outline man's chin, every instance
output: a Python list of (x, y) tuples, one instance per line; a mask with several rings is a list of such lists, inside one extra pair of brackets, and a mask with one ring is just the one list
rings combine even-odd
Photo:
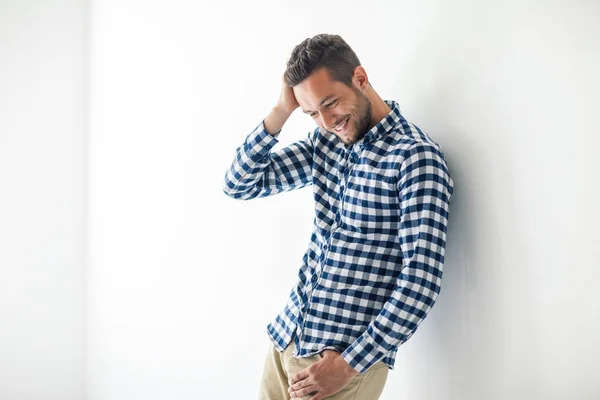
[(356, 142), (355, 138), (351, 135), (346, 135), (344, 138), (343, 142), (348, 145), (351, 145), (355, 143)]
[(342, 138), (338, 136), (339, 140), (343, 142), (344, 144), (348, 145), (353, 143), (352, 139), (348, 137), (346, 137)]
[(357, 140), (353, 137), (349, 135), (346, 135), (342, 137), (332, 132), (330, 132), (331, 134), (336, 136), (338, 139), (339, 140), (347, 146), (350, 146), (354, 144)]

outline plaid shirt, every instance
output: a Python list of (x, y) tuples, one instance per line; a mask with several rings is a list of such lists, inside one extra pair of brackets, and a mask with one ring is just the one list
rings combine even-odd
[(295, 357), (308, 357), (327, 349), (337, 350), (352, 368), (362, 373), (381, 360), (392, 370), (398, 348), (412, 336), (435, 302), (440, 291), (445, 250), (449, 205), (454, 186), (441, 147), (424, 132), (401, 115), (396, 101), (385, 100), (392, 110), (358, 142), (348, 146), (332, 133), (317, 128), (305, 138), (278, 150), (270, 151), (279, 139), (265, 130), (264, 120), (247, 136), (243, 144), (238, 147), (232, 164), (225, 174), (223, 190), (231, 198), (246, 200), (268, 196), (312, 185), (315, 202), (314, 224), (308, 248), (302, 259), (297, 280), (282, 311), (267, 326), (267, 332), (277, 350), (282, 352), (294, 337), (296, 348)]

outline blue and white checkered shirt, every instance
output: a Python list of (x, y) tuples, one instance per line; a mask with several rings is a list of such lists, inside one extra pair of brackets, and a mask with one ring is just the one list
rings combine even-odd
[(315, 218), (309, 246), (303, 257), (296, 282), (283, 309), (267, 327), (267, 332), (277, 350), (281, 352), (289, 345), (295, 331), (296, 357), (308, 357), (327, 349), (338, 350), (351, 367), (362, 373), (381, 360), (393, 370), (398, 347), (410, 338), (433, 306), (440, 291), (445, 250), (449, 205), (454, 187), (441, 147), (424, 132), (401, 115), (396, 101), (385, 100), (391, 111), (358, 142), (348, 146), (332, 133), (317, 128), (305, 138), (279, 150), (270, 151), (279, 139), (265, 131), (264, 119), (237, 149), (232, 165), (226, 172), (223, 190), (229, 197), (246, 200), (272, 195), (312, 185), (315, 199)]

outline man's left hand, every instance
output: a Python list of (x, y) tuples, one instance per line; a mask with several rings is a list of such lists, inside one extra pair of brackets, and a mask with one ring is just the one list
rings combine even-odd
[(324, 350), (322, 359), (292, 376), (289, 381), (290, 387), (288, 390), (291, 398), (299, 398), (310, 394), (316, 392), (309, 400), (320, 400), (339, 392), (347, 386), (350, 382), (359, 372), (353, 368), (342, 358), (341, 354), (333, 350)]

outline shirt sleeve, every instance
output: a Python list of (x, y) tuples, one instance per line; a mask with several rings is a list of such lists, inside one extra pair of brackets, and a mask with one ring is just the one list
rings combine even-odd
[(388, 352), (406, 342), (415, 332), (434, 304), (441, 289), (442, 269), (444, 261), (449, 204), (453, 191), (454, 184), (449, 174), (442, 152), (436, 147), (427, 143), (416, 143), (407, 152), (401, 165), (398, 186), (400, 209), (399, 244), (402, 256), (402, 266), (396, 281), (396, 287), (378, 315), (367, 328), (341, 355), (349, 365), (362, 374), (385, 356)]
[(293, 143), (288, 146), (272, 152), (272, 148), (278, 141), (277, 137), (281, 131), (272, 136), (267, 132), (263, 120), (246, 138), (243, 144), (236, 149), (235, 157), (230, 167), (225, 174), (223, 188), (224, 193), (235, 199), (247, 200), (259, 197), (263, 197), (303, 187), (312, 183), (312, 171), (313, 141), (310, 134), (304, 139)]

